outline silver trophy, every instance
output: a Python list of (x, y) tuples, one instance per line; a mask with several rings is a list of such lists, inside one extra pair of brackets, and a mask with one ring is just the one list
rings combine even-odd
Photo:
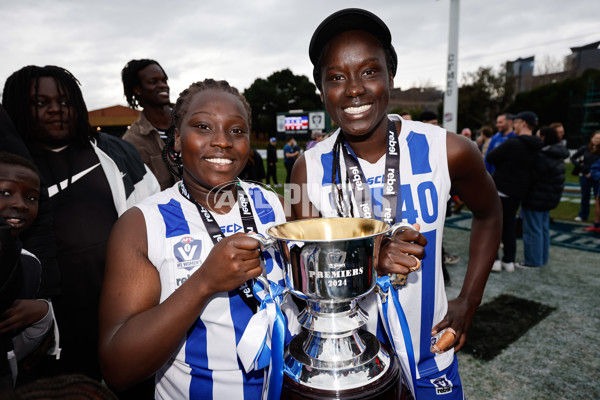
[(298, 318), (300, 324), (305, 329), (290, 342), (285, 354), (285, 364), (286, 368), (282, 398), (399, 398), (401, 389), (400, 370), (395, 356), (371, 333), (360, 329), (366, 322), (368, 315), (358, 307), (358, 300), (372, 291), (376, 284), (377, 275), (375, 269), (382, 240), (393, 235), (397, 228), (377, 220), (358, 218), (320, 218), (295, 221), (271, 227), (268, 231), (268, 237), (261, 239), (262, 247), (277, 246), (285, 261), (284, 272), (286, 287), (292, 294), (308, 303)]

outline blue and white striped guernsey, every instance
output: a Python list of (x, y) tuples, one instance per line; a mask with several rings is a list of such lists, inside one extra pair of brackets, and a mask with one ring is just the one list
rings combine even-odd
[[(451, 364), (454, 355), (452, 349), (439, 356), (430, 352), (432, 342), (431, 329), (444, 317), (447, 310), (447, 303), (441, 266), (441, 249), (446, 207), (451, 185), (448, 169), (446, 149), (446, 130), (434, 125), (402, 119), (402, 127), (398, 137), (400, 149), (400, 175), (403, 222), (420, 224), (421, 232), (428, 240), (421, 270), (409, 274), (407, 285), (397, 291), (400, 302), (409, 326), (417, 378), (445, 369)], [(340, 130), (305, 153), (309, 199), (324, 217), (338, 217), (332, 198), (331, 172), (333, 157), (332, 149)], [(374, 164), (358, 159), (370, 189), (375, 216), (381, 215), (381, 200), (386, 179), (384, 155)], [(380, 317), (381, 303), (377, 294), (372, 293), (361, 301), (360, 306), (370, 315), (366, 329), (378, 336), (383, 342), (388, 341)], [(395, 329), (394, 344), (409, 385), (412, 381), (406, 347), (400, 329)], [(344, 157), (340, 157), (342, 182), (347, 178)], [(354, 216), (358, 216), (358, 205), (353, 201)], [(392, 120), (400, 120), (400, 116), (390, 115)]]
[[(264, 370), (245, 373), (237, 354), (236, 347), (253, 313), (236, 291), (216, 294), (207, 304), (195, 324), (172, 357), (156, 374), (155, 399), (260, 399), (263, 387)], [(209, 236), (195, 206), (181, 195), (176, 185), (145, 200), (136, 206), (142, 211), (146, 223), (149, 259), (159, 272), (161, 283), (161, 302), (182, 285), (193, 272), (201, 267), (213, 246), (213, 242)], [(255, 185), (242, 182), (243, 187), (250, 198), (258, 232), (264, 234), (269, 226), (285, 222), (285, 214), (277, 195)], [(238, 207), (233, 207), (229, 213), (224, 215), (213, 214), (225, 237), (244, 230)], [(269, 280), (283, 284), (280, 255), (271, 251), (265, 253), (265, 262)], [(293, 325), (297, 316), (286, 315)], [(284, 312), (292, 312), (284, 308)]]

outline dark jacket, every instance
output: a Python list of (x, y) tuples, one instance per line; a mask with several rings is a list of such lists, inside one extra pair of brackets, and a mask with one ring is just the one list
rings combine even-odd
[[(130, 143), (100, 131), (97, 139), (90, 139), (90, 144), (98, 157), (102, 168), (109, 184), (115, 207), (119, 215), (129, 208), (150, 195), (160, 191), (159, 185), (153, 174), (146, 168), (134, 146)], [(57, 251), (51, 204), (48, 200), (46, 212), (48, 217), (44, 222), (50, 223), (51, 242), (48, 235), (44, 235), (36, 228), (41, 221), (38, 217), (28, 229), (22, 234), (24, 246), (35, 254), (43, 254), (53, 262), (49, 264), (46, 259), (42, 258), (42, 285), (39, 292), (40, 297), (53, 297), (61, 293), (61, 271), (57, 261)], [(32, 155), (41, 157), (39, 148), (33, 145), (30, 149)], [(47, 194), (47, 183), (42, 183), (42, 192)]]
[(239, 175), (242, 180), (257, 182), (261, 182), (266, 176), (264, 167), (264, 163), (262, 157), (256, 149), (251, 148), (249, 158), (247, 163), (245, 167)]
[(530, 186), (531, 172), (538, 151), (542, 148), (543, 144), (542, 139), (536, 136), (523, 135), (510, 138), (499, 146), (488, 152), (487, 158), (487, 162), (495, 166), (495, 170), (493, 174), (493, 178), (498, 191), (510, 197), (521, 200), (525, 197)]
[(559, 204), (564, 187), (565, 179), (565, 167), (564, 160), (569, 156), (569, 152), (562, 143), (557, 143), (552, 145), (544, 146), (538, 154), (532, 169), (532, 179), (530, 188), (528, 193), (522, 204), (525, 208), (537, 211), (549, 211), (555, 208)]
[(142, 111), (138, 120), (133, 123), (124, 135), (123, 139), (133, 144), (140, 156), (142, 160), (149, 168), (159, 182), (161, 190), (171, 187), (175, 183), (177, 179), (170, 171), (164, 161), (162, 155), (162, 150), (165, 144), (160, 137), (158, 132), (145, 116)]
[(267, 147), (267, 163), (277, 163), (278, 158), (277, 155), (277, 147), (269, 143), (269, 145)]
[(580, 147), (570, 158), (570, 159), (579, 175), (587, 175), (590, 171), (591, 166), (596, 160), (600, 159), (600, 154), (590, 153), (590, 146), (591, 145), (587, 144)]

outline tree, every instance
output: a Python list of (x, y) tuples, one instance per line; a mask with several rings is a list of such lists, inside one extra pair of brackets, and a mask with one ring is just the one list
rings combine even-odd
[(493, 124), (497, 115), (506, 111), (511, 103), (514, 96), (514, 85), (513, 78), (506, 78), (505, 66), (495, 72), (493, 68), (489, 67), (481, 67), (475, 72), (467, 73), (463, 75), (463, 82), (459, 89), (458, 116), (458, 131), (466, 127), (476, 129), (484, 125)]
[(275, 72), (266, 79), (259, 78), (255, 80), (251, 86), (243, 92), (252, 109), (252, 126), (258, 137), (266, 134), (266, 137), (275, 136), (276, 132), (276, 113), (285, 112), (291, 109), (316, 110), (324, 108), (314, 85), (303, 75), (295, 75), (288, 68)]
[(536, 61), (535, 66), (534, 75), (542, 75), (559, 73), (564, 71), (564, 61), (556, 57), (548, 55), (543, 56), (541, 61)]
[(538, 116), (540, 126), (547, 125), (553, 122), (561, 122), (565, 127), (566, 137), (569, 148), (576, 148), (589, 142), (589, 135), (600, 126), (600, 108), (597, 101), (600, 96), (600, 69), (588, 69), (579, 77), (567, 79), (538, 87), (528, 92), (519, 93), (508, 111), (515, 113), (525, 110), (535, 111)]

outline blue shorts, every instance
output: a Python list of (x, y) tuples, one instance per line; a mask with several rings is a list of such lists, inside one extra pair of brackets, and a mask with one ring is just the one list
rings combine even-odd
[(458, 372), (458, 364), (456, 354), (453, 361), (450, 366), (443, 370), (421, 378), (417, 380), (417, 400), (464, 400), (464, 395), (462, 385)]

